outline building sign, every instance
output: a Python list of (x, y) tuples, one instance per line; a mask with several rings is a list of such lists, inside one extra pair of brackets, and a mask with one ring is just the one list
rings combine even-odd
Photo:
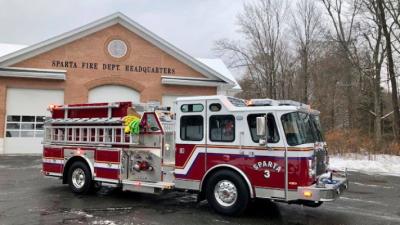
[(67, 68), (80, 69), (94, 70), (115, 71), (119, 71), (132, 72), (143, 73), (166, 74), (175, 74), (175, 68), (166, 67), (148, 66), (138, 65), (116, 64), (112, 64), (92, 62), (82, 62), (63, 60), (53, 60), (50, 65), (55, 68), (63, 68), (63, 69)]

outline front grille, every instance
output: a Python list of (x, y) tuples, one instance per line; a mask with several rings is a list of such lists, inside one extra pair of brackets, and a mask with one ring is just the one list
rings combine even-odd
[(321, 190), (320, 193), (320, 198), (325, 199), (335, 199), (336, 196), (335, 191), (331, 190)]
[(315, 150), (316, 170), (316, 175), (318, 176), (326, 172), (327, 168), (326, 161), (327, 153), (325, 149), (319, 149)]

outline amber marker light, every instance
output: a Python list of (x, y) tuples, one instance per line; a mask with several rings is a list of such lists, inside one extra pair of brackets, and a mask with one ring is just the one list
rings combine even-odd
[(52, 111), (54, 110), (56, 106), (54, 104), (50, 104), (48, 108), (51, 112)]
[(310, 191), (304, 191), (303, 195), (305, 196), (303, 197), (310, 198), (312, 197), (312, 192)]

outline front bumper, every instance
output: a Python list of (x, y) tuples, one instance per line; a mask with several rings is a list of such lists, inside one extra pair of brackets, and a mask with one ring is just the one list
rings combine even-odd
[(332, 171), (321, 175), (316, 184), (310, 185), (312, 186), (298, 187), (297, 191), (298, 199), (312, 201), (333, 201), (339, 197), (343, 192), (348, 189), (347, 171), (341, 172), (334, 172)]

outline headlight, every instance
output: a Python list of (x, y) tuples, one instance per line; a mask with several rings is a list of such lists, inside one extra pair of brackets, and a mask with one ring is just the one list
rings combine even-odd
[(326, 153), (326, 164), (328, 167), (329, 163), (329, 156), (327, 152)]
[(308, 159), (308, 173), (309, 177), (314, 177), (316, 174), (316, 168), (315, 161), (316, 161), (314, 156), (310, 159)]

